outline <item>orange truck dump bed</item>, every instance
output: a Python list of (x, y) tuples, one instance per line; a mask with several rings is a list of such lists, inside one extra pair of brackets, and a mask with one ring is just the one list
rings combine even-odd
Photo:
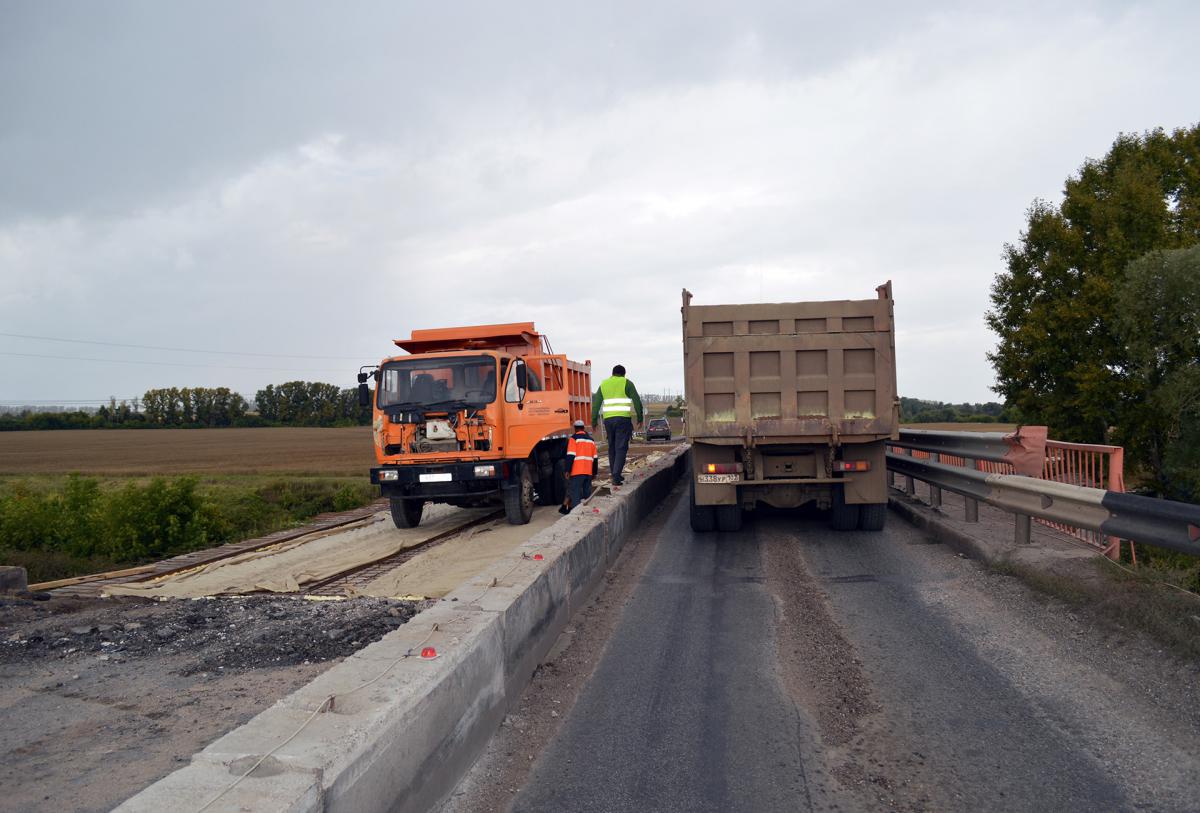
[(691, 519), (695, 530), (736, 530), (743, 514), (761, 502), (778, 507), (795, 507), (811, 501), (831, 509), (834, 528), (881, 530), (887, 513), (885, 442), (898, 432), (893, 302), (890, 282), (877, 288), (876, 299), (733, 305), (691, 305), (692, 295), (684, 290), (682, 308), (686, 399), (693, 460)]
[[(574, 419), (589, 421), (591, 399), (590, 362), (578, 363), (554, 353), (532, 322), (411, 331), (411, 337), (394, 341), (406, 354), (384, 359), (369, 372), (359, 372), (359, 401), (373, 408), (373, 439), (378, 466), (371, 469), (371, 479), (390, 500), (393, 519), (399, 528), (419, 525), (425, 502), (441, 502), (463, 506), (503, 503), (509, 521), (516, 524), (528, 523), (535, 503), (554, 504), (564, 499), (566, 446)], [(366, 381), (374, 379), (373, 393)]]

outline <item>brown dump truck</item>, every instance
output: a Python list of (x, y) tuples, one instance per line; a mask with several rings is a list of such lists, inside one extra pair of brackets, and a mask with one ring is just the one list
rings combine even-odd
[(695, 531), (738, 530), (744, 512), (761, 503), (786, 509), (812, 502), (831, 511), (831, 525), (837, 530), (883, 530), (887, 503), (885, 442), (895, 437), (900, 420), (896, 386), (893, 301), (890, 281), (877, 289), (877, 299), (737, 305), (691, 305), (692, 294), (684, 290), (682, 312), (688, 432), (692, 442), (691, 524)]

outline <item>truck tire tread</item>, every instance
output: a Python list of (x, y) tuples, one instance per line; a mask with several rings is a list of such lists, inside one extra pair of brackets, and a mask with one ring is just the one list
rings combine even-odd
[(837, 531), (852, 531), (858, 528), (860, 512), (858, 504), (846, 504), (843, 486), (834, 486), (833, 493), (833, 500), (830, 519), (831, 527)]
[(424, 500), (420, 499), (411, 499), (392, 497), (390, 501), (391, 515), (395, 526), (399, 529), (406, 529), (418, 527), (423, 514)]
[(735, 532), (740, 530), (742, 526), (743, 516), (742, 505), (721, 505), (716, 508), (715, 515), (717, 530), (724, 532)]
[(695, 503), (695, 484), (693, 480), (690, 492), (690, 523), (693, 531), (699, 533), (707, 533), (716, 529), (716, 512), (712, 506), (700, 506)]
[(865, 531), (878, 532), (884, 530), (887, 516), (887, 503), (872, 503), (859, 505), (859, 528)]
[(528, 524), (532, 516), (534, 501), (534, 491), (532, 478), (527, 465), (522, 465), (516, 486), (504, 490), (503, 495), (504, 507), (507, 521), (511, 524), (516, 525)]

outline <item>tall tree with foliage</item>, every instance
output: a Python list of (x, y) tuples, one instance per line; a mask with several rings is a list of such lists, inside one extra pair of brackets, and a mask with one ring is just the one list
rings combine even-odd
[(1112, 427), (1119, 427), (1131, 394), (1127, 390), (1131, 361), (1118, 329), (1118, 293), (1127, 265), (1150, 251), (1181, 248), (1200, 242), (1200, 125), (1167, 133), (1160, 129), (1142, 134), (1120, 135), (1104, 158), (1086, 161), (1076, 176), (1067, 179), (1061, 206), (1035, 200), (1019, 242), (1005, 246), (1006, 269), (993, 282), (987, 324), (1000, 337), (996, 351), (988, 355), (997, 375), (996, 389), (1026, 422), (1046, 423), (1062, 439), (1096, 442), (1106, 440)]
[(1131, 263), (1117, 291), (1117, 332), (1121, 339), (1127, 365), (1124, 369), (1124, 398), (1118, 440), (1131, 448), (1135, 462), (1142, 466), (1158, 491), (1173, 499), (1200, 500), (1200, 244), (1187, 249), (1153, 252)]

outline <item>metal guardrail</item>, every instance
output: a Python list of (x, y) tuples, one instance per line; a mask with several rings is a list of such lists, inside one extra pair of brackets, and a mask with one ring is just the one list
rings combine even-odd
[[(1083, 529), (1109, 537), (1154, 545), (1194, 555), (1200, 555), (1200, 506), (1041, 479), (1036, 476), (990, 472), (911, 456), (912, 449), (961, 458), (984, 460), (999, 464), (1010, 463), (1038, 442), (1025, 428), (1009, 437), (996, 433), (978, 433), (984, 437), (964, 440), (966, 433), (946, 433), (906, 430), (891, 445), (910, 450), (907, 455), (889, 451), (886, 458), (889, 470), (908, 478), (907, 489), (911, 494), (912, 479), (929, 483), (934, 504), (940, 504), (940, 489), (960, 494), (967, 500), (967, 521), (977, 521), (977, 502), (984, 502), (1016, 515), (1015, 539), (1024, 545), (1030, 541), (1030, 518), (1038, 518), (1049, 523)], [(1044, 458), (1044, 429), (1040, 456)], [(1025, 451), (1010, 451), (1018, 447)]]
[(1016, 432), (1009, 434), (998, 432), (943, 432), (924, 430), (900, 429), (899, 440), (889, 445), (955, 458), (947, 461), (961, 465), (967, 460), (987, 461), (998, 465), (986, 469), (1001, 473), (1015, 473), (1040, 478), (1044, 466), (1047, 431), (1045, 426), (1020, 427)]

